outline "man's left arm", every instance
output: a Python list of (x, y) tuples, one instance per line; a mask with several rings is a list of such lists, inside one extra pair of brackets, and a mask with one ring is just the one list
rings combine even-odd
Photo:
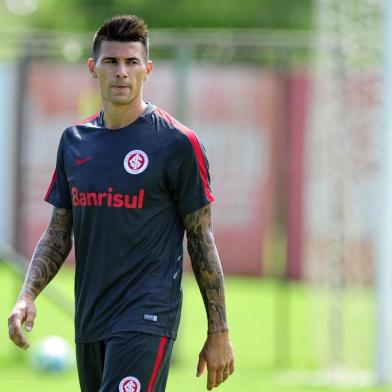
[(185, 216), (184, 223), (187, 235), (188, 247), (188, 252), (190, 256), (192, 266), (203, 300), (206, 310), (208, 322), (208, 329), (207, 338), (199, 356), (199, 360), (197, 370), (197, 377), (202, 374), (206, 366), (208, 371), (207, 388), (210, 390), (226, 380), (230, 374), (234, 372), (234, 356), (232, 346), (230, 341), (226, 317), (224, 285), (224, 280), (223, 273), (219, 257), (213, 236), (211, 217), (211, 208), (209, 204), (202, 208)]

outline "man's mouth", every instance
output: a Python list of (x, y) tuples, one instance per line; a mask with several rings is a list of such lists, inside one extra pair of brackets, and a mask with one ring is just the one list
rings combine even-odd
[(126, 91), (131, 88), (129, 87), (131, 86), (125, 85), (112, 85), (111, 87), (113, 90), (119, 92), (117, 93), (121, 93)]

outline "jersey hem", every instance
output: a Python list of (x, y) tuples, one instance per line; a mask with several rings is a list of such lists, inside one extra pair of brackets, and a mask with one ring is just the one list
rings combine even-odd
[(194, 212), (208, 205), (213, 203), (214, 202), (214, 198), (213, 200), (206, 200), (205, 203), (201, 203), (185, 210), (181, 211), (181, 215), (184, 217), (189, 214)]
[(75, 342), (85, 344), (89, 343), (93, 343), (105, 340), (117, 333), (122, 332), (139, 332), (154, 335), (160, 336), (164, 336), (169, 338), (175, 340), (177, 336), (177, 333), (166, 330), (159, 329), (153, 328), (131, 327), (127, 328), (122, 328), (114, 329), (109, 333), (103, 334), (96, 337), (89, 338), (82, 336), (75, 336)]
[(53, 201), (45, 199), (43, 200), (48, 203), (49, 204), (50, 204), (55, 207), (69, 210), (72, 210), (72, 206), (63, 206), (65, 205), (60, 202), (54, 201)]

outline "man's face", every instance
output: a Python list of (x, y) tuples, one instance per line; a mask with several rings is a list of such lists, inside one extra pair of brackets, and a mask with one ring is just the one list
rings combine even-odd
[(136, 98), (141, 97), (143, 83), (152, 71), (152, 62), (146, 60), (145, 52), (141, 42), (129, 42), (103, 41), (100, 48), (99, 55), (95, 62), (91, 57), (88, 61), (88, 65), (91, 75), (98, 80), (100, 90), (103, 103), (110, 103), (116, 105), (126, 105), (132, 102)]

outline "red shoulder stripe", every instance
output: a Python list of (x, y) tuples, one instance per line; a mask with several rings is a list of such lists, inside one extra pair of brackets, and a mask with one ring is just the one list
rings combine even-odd
[(204, 191), (207, 198), (209, 202), (213, 202), (214, 198), (211, 192), (208, 181), (207, 170), (206, 164), (202, 150), (198, 139), (195, 133), (190, 129), (171, 116), (166, 112), (158, 108), (153, 111), (159, 116), (182, 132), (190, 141), (193, 147), (196, 157), (202, 181)]
[(57, 178), (57, 172), (58, 171), (54, 170), (50, 184), (47, 190), (46, 194), (44, 198), (45, 201), (48, 201), (49, 196), (56, 180)]
[(154, 386), (158, 373), (160, 367), (164, 356), (165, 349), (167, 342), (167, 337), (163, 336), (165, 337), (161, 337), (157, 355), (154, 366), (153, 371), (148, 387), (147, 392), (152, 392), (154, 387)]
[(100, 112), (98, 112), (93, 115), (81, 121), (74, 125), (84, 124), (91, 121), (95, 119), (99, 116)]

